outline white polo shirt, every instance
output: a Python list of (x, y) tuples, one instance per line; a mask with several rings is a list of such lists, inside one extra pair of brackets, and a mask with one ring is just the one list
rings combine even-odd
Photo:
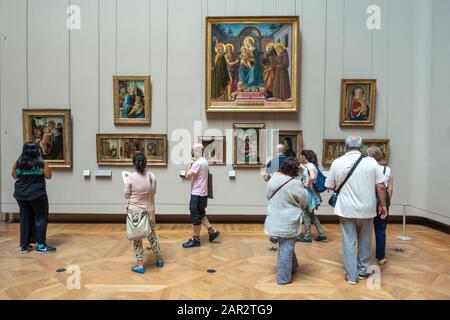
[[(376, 184), (384, 182), (382, 171), (379, 170), (379, 166), (375, 159), (368, 157), (364, 157), (361, 161), (356, 169), (340, 191), (334, 211), (336, 215), (348, 218), (357, 218), (364, 219), (376, 217)], [(350, 170), (361, 154), (359, 151), (349, 151), (344, 155), (333, 161), (327, 178), (325, 184), (326, 188), (337, 189), (344, 180)]]

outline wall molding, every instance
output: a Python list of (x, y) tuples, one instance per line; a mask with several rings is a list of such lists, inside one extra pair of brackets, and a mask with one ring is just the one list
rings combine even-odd
[[(125, 214), (93, 214), (79, 213), (75, 214), (59, 213), (61, 214), (54, 213), (49, 215), (49, 223), (125, 223)], [(235, 224), (244, 223), (250, 223), (263, 224), (266, 217), (265, 215), (247, 215), (213, 214), (208, 214), (208, 219), (213, 223), (231, 223)], [(426, 217), (416, 216), (406, 216), (407, 225), (422, 225), (450, 234), (450, 225)], [(156, 214), (157, 223), (190, 223), (190, 216), (187, 214)], [(1, 222), (15, 223), (19, 222), (19, 213), (0, 213)], [(335, 224), (339, 223), (339, 218), (335, 215), (321, 215), (320, 219), (322, 223), (331, 223)], [(403, 220), (401, 216), (389, 216), (389, 223), (394, 224), (401, 224)]]

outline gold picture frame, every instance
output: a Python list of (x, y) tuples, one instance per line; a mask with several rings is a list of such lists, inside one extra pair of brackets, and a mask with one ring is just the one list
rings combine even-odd
[[(322, 162), (324, 166), (330, 166), (334, 160), (341, 156), (345, 154), (345, 139), (325, 139), (324, 142), (323, 157)], [(383, 160), (378, 163), (381, 165), (387, 165), (389, 161), (390, 151), (390, 139), (363, 139), (363, 146), (361, 150), (362, 154), (366, 154), (367, 148), (373, 145), (377, 146), (381, 149), (383, 156)]]
[(132, 166), (132, 157), (138, 152), (145, 154), (147, 158), (147, 162), (149, 166), (167, 166), (168, 152), (168, 142), (166, 134), (96, 134), (97, 162), (99, 166)]
[(22, 110), (23, 126), (23, 139), (24, 143), (30, 141), (36, 142), (38, 144), (43, 160), (48, 163), (51, 168), (69, 169), (72, 168), (72, 138), (71, 113), (71, 109), (32, 109), (28, 108)]
[(277, 143), (282, 144), (286, 147), (284, 151), (286, 157), (294, 157), (300, 159), (303, 148), (303, 130), (279, 130), (278, 136), (279, 138)]
[[(115, 75), (113, 78), (114, 102), (114, 121), (115, 125), (134, 125), (151, 126), (151, 87), (150, 76), (123, 76)], [(124, 110), (124, 105), (128, 109)], [(140, 101), (139, 105), (136, 101)], [(129, 91), (132, 90), (133, 94)]]
[(341, 91), (340, 114), (340, 127), (373, 127), (375, 124), (376, 98), (376, 79), (341, 79)]
[(208, 165), (226, 165), (226, 136), (199, 136), (197, 141), (204, 146), (204, 156), (208, 161)]
[(266, 144), (266, 134), (261, 135), (261, 129), (265, 129), (265, 123), (233, 123), (233, 168), (261, 168), (265, 166), (265, 158), (266, 152), (265, 148)]
[[(298, 112), (300, 86), (299, 65), (300, 57), (299, 16), (261, 16), (257, 17), (245, 16), (236, 17), (206, 17), (206, 28), (205, 65), (206, 75), (205, 96), (206, 112)], [(222, 54), (220, 50), (230, 50), (229, 55)], [(275, 69), (279, 70), (279, 74), (275, 77)], [(283, 67), (277, 69), (278, 64)]]

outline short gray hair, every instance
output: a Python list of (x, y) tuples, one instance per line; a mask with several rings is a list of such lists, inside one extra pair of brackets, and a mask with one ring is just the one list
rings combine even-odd
[(359, 136), (347, 136), (345, 140), (345, 144), (347, 148), (352, 149), (360, 149), (362, 146), (362, 138)]
[(276, 144), (275, 151), (277, 155), (285, 153), (284, 152), (285, 148), (283, 144), (278, 144), (277, 146)]

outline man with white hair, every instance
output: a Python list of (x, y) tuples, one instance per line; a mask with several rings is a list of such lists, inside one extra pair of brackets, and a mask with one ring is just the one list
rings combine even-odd
[[(347, 152), (339, 158), (333, 161), (325, 185), (328, 189), (335, 190), (343, 184), (337, 198), (334, 213), (339, 216), (343, 242), (343, 249), (344, 271), (346, 281), (353, 285), (357, 283), (358, 279), (362, 280), (367, 277), (367, 270), (371, 262), (372, 221), (377, 213), (376, 191), (380, 200), (378, 215), (383, 219), (387, 216), (386, 199), (383, 189), (383, 178), (376, 161), (370, 157), (365, 157), (361, 154), (362, 138), (357, 136), (348, 136), (345, 141)], [(354, 170), (345, 183), (346, 177), (354, 166)]]
[(187, 179), (192, 179), (190, 203), (189, 205), (192, 224), (193, 224), (193, 236), (182, 246), (185, 248), (199, 247), (201, 245), (200, 240), (200, 233), (202, 223), (208, 230), (210, 243), (220, 235), (220, 231), (214, 230), (206, 216), (206, 212), (208, 193), (208, 175), (209, 171), (208, 166), (208, 162), (203, 155), (204, 148), (202, 144), (195, 144), (192, 148), (191, 152), (193, 159), (190, 163), (186, 171), (187, 173), (185, 177)]
[(277, 144), (275, 148), (275, 157), (267, 163), (265, 172), (264, 179), (266, 182), (270, 180), (272, 174), (276, 172), (280, 171), (281, 166), (286, 159), (286, 157), (284, 153), (285, 148), (283, 144)]

